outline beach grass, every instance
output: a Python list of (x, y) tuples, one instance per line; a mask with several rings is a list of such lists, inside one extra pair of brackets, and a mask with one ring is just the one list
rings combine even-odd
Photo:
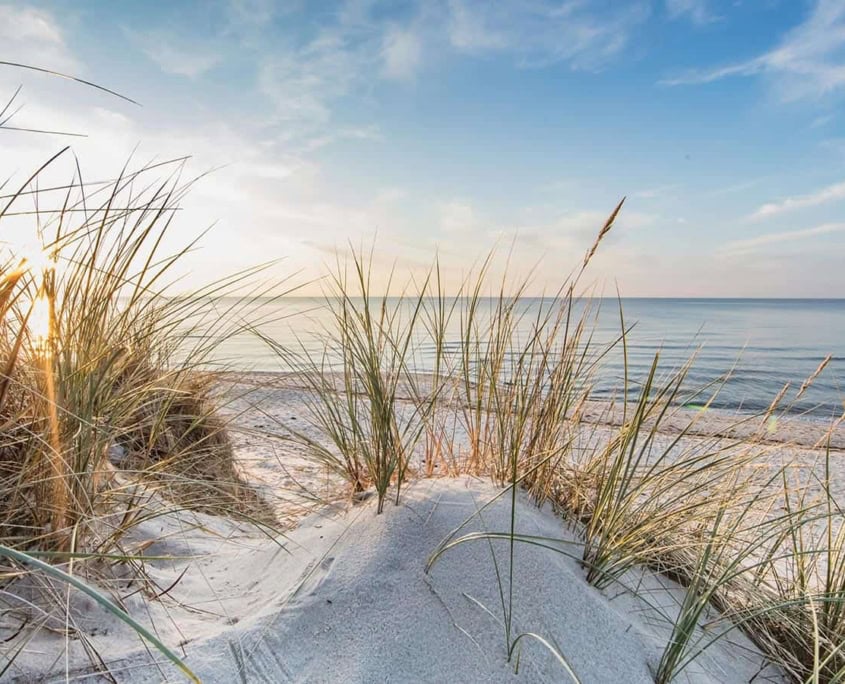
[[(578, 678), (553, 635), (517, 629), (512, 620), (520, 576), (514, 549), (524, 543), (579, 560), (586, 580), (600, 590), (622, 587), (637, 595), (632, 576), (643, 566), (659, 571), (683, 589), (672, 610), (661, 609), (671, 633), (654, 671), (655, 682), (675, 681), (714, 644), (740, 629), (794, 682), (833, 682), (845, 680), (845, 525), (831, 486), (831, 448), (824, 449), (820, 471), (798, 480), (787, 463), (760, 467), (770, 449), (760, 435), (771, 417), (788, 410), (781, 392), (762, 415), (736, 421), (760, 420), (761, 430), (747, 438), (716, 436), (688, 445), (700, 415), (681, 410), (690, 396), (704, 397), (705, 410), (720, 387), (688, 387), (689, 364), (666, 371), (656, 354), (645, 378), (628, 377), (627, 327), (620, 305), (619, 334), (609, 343), (597, 343), (592, 336), (595, 313), (580, 288), (581, 278), (622, 207), (616, 206), (574, 274), (532, 308), (525, 305), (530, 278), (492, 277), (493, 253), (484, 258), (456, 293), (446, 294), (437, 260), (422, 280), (390, 278), (400, 298), (372, 292), (373, 253), (352, 249), (348, 263), (340, 259), (325, 284), (330, 326), (320, 333), (323, 346), (285, 349), (263, 332), (251, 306), (272, 286), (256, 282), (262, 265), (186, 295), (171, 296), (181, 261), (195, 243), (167, 252), (165, 237), (189, 183), (181, 180), (181, 160), (129, 167), (109, 183), (89, 185), (78, 179), (54, 189), (37, 185), (39, 175), (62, 159), (59, 154), (2, 199), (0, 222), (30, 217), (37, 227), (39, 249), (25, 254), (11, 245), (0, 269), (2, 375), (0, 379), (0, 558), (0, 582), (9, 587), (29, 572), (43, 572), (70, 583), (131, 624), (133, 619), (96, 589), (95, 559), (132, 563), (134, 555), (123, 542), (131, 528), (147, 518), (188, 507), (276, 529), (272, 510), (238, 471), (213, 359), (221, 340), (248, 329), (259, 335), (306, 384), (305, 400), (319, 437), (285, 426), (314, 463), (346, 481), (353, 497), (375, 490), (379, 515), (391, 498), (400, 505), (403, 486), (412, 476), (467, 473), (492, 479), (510, 501), (512, 516), (507, 529), (451, 535), (433, 552), (428, 568), (459, 544), (480, 541), (489, 544), (500, 596), (505, 656), (518, 667), (522, 643), (533, 640), (551, 652), (569, 677)], [(551, 504), (580, 536), (581, 542), (520, 534), (516, 519), (518, 489), (525, 489), (538, 505)], [(605, 410), (619, 417), (599, 430), (584, 420), (599, 366), (609, 353), (621, 353), (626, 368), (615, 399)], [(136, 631), (181, 668), (180, 657), (141, 628)], [(799, 390), (799, 397), (824, 369), (825, 361)], [(417, 364), (424, 354), (432, 370), (421, 373)], [(151, 507), (152, 496), (170, 507)], [(35, 209), (21, 206), (35, 196)]]
[[(600, 589), (623, 586), (634, 594), (638, 588), (628, 580), (639, 567), (653, 568), (684, 589), (664, 616), (672, 632), (654, 672), (655, 682), (675, 681), (707, 650), (740, 629), (793, 681), (834, 682), (845, 678), (845, 565), (842, 509), (830, 489), (829, 474), (792, 482), (790, 464), (766, 463), (772, 447), (762, 438), (772, 416), (787, 413), (782, 392), (761, 415), (738, 417), (734, 428), (758, 421), (762, 429), (736, 438), (732, 427), (709, 439), (688, 440), (722, 386), (691, 387), (687, 376), (696, 359), (667, 371), (656, 354), (646, 376), (635, 380), (627, 372), (627, 329), (620, 306), (619, 336), (609, 344), (595, 344), (591, 332), (594, 313), (578, 294), (578, 280), (613, 223), (617, 207), (584, 259), (583, 266), (553, 294), (528, 308), (524, 296), (530, 280), (489, 281), (491, 255), (454, 297), (444, 297), (437, 285), (438, 264), (420, 287), (403, 289), (410, 317), (392, 340), (399, 303), (380, 301), (378, 324), (370, 324), (372, 314), (343, 305), (326, 337), (335, 347), (298, 369), (314, 388), (312, 417), (327, 435), (343, 435), (312, 451), (357, 490), (373, 482), (381, 500), (389, 484), (398, 492), (415, 445), (424, 474), (431, 474), (432, 453), (446, 466), (439, 472), (484, 475), (506, 488), (502, 494), (514, 498), (519, 487), (528, 491), (539, 505), (550, 501), (583, 538), (579, 556), (587, 580)], [(524, 635), (511, 631), (513, 588), (520, 580), (513, 545), (528, 543), (569, 555), (575, 551), (557, 539), (530, 538), (517, 533), (513, 520), (509, 529), (450, 536), (432, 556), (431, 565), (457, 544), (473, 541), (508, 542), (510, 551), (504, 560), (491, 556), (499, 582), (506, 651), (511, 657)], [(595, 370), (611, 350), (623, 355), (625, 371), (612, 407), (617, 419), (601, 436), (582, 421), (583, 407), (590, 402)], [(398, 427), (415, 440), (393, 440), (395, 454), (356, 459), (365, 449), (347, 435), (378, 434)], [(435, 370), (429, 385), (438, 400), (426, 399), (410, 360), (414, 346), (427, 349)], [(326, 359), (348, 348), (367, 351), (366, 379), (345, 360), (339, 383)], [(346, 281), (337, 278), (328, 303), (362, 301), (370, 307), (365, 290), (350, 292)], [(360, 255), (352, 255), (357, 287), (368, 281)], [(389, 404), (375, 377), (390, 378)], [(692, 397), (704, 407), (696, 413), (684, 409)], [(824, 364), (803, 385), (803, 392), (824, 369)], [(555, 635), (533, 635), (548, 645)], [(348, 343), (350, 325), (360, 337)]]
[[(130, 530), (143, 521), (186, 508), (235, 517), (278, 528), (273, 510), (242, 477), (237, 466), (221, 408), (226, 400), (220, 393), (212, 353), (222, 341), (242, 328), (256, 297), (265, 293), (260, 267), (222, 279), (187, 295), (173, 296), (179, 264), (195, 244), (193, 240), (174, 250), (165, 247), (181, 199), (192, 183), (182, 178), (183, 160), (128, 166), (115, 178), (101, 184), (83, 181), (66, 148), (0, 199), (0, 223), (11, 236), (26, 227), (32, 236), (30, 244), (6, 243), (0, 271), (0, 347), (3, 367), (0, 384), (0, 581), (7, 596), (14, 597), (16, 584), (31, 573), (49, 573), (95, 598), (174, 662), (182, 662), (121, 608), (91, 585), (110, 580), (109, 567), (120, 563), (143, 575), (143, 564), (125, 541)], [(66, 613), (62, 597), (48, 591), (42, 597), (41, 613)], [(40, 179), (60, 166), (73, 174), (69, 182), (55, 186)], [(73, 633), (73, 617), (68, 613), (64, 618)], [(4, 665), (7, 670), (16, 658), (12, 652)]]

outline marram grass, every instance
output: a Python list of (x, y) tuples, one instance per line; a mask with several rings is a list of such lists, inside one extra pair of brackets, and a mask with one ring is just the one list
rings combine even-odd
[[(356, 491), (374, 485), (382, 502), (391, 486), (399, 497), (400, 484), (412, 467), (431, 475), (433, 458), (445, 466), (441, 472), (485, 474), (503, 486), (514, 512), (517, 487), (527, 490), (538, 502), (549, 501), (582, 532), (583, 542), (578, 549), (559, 540), (519, 535), (513, 518), (510, 529), (450, 535), (432, 555), (429, 567), (457, 544), (476, 541), (509, 545), (508, 562), (496, 561), (507, 655), (514, 656), (523, 637), (548, 645), (571, 678), (564, 652), (552, 646), (554, 635), (512, 633), (513, 589), (520, 579), (513, 552), (516, 544), (529, 544), (580, 559), (586, 579), (597, 587), (625, 586), (629, 572), (646, 565), (681, 584), (685, 592), (673, 611), (662, 612), (671, 633), (653, 676), (660, 684), (680, 679), (695, 659), (736, 630), (742, 630), (786, 676), (800, 683), (845, 681), (845, 527), (841, 508), (831, 492), (829, 471), (822, 482), (791, 483), (789, 465), (760, 469), (771, 449), (760, 432), (746, 438), (697, 438), (696, 448), (688, 446), (703, 413), (682, 412), (691, 395), (707, 407), (721, 387), (688, 388), (687, 374), (695, 359), (667, 373), (657, 354), (647, 375), (635, 385), (627, 375), (627, 328), (620, 308), (620, 335), (608, 345), (595, 344), (591, 333), (594, 313), (577, 294), (579, 280), (619, 211), (617, 207), (575, 274), (533, 310), (524, 301), (528, 281), (490, 281), (490, 257), (452, 298), (443, 295), (436, 261), (426, 280), (406, 286), (406, 319), (395, 300), (371, 298), (367, 289), (369, 262), (359, 253), (352, 254), (353, 281), (335, 275), (327, 304), (335, 307), (334, 327), (325, 332), (326, 348), (323, 355), (299, 357), (298, 368), (309, 383), (312, 420), (328, 437), (328, 443), (305, 442), (316, 460), (347, 479)], [(602, 359), (614, 349), (622, 353), (626, 371), (614, 406), (618, 420), (600, 435), (581, 418), (591, 396), (593, 376)], [(432, 376), (424, 384), (415, 370), (414, 349), (425, 346), (434, 359)], [(783, 391), (759, 419), (761, 427), (785, 408)], [(803, 392), (823, 370), (823, 366), (801, 386)], [(384, 450), (372, 457), (374, 441)], [(722, 617), (710, 625), (713, 609)], [(672, 419), (673, 432), (662, 429)]]
[[(168, 647), (89, 586), (109, 563), (125, 563), (141, 573), (143, 565), (125, 545), (126, 532), (141, 521), (189, 506), (206, 512), (236, 516), (263, 526), (277, 526), (273, 511), (238, 474), (221, 407), (212, 353), (222, 340), (240, 330), (256, 296), (266, 294), (259, 267), (221, 280), (188, 295), (170, 296), (182, 261), (194, 243), (172, 250), (165, 247), (181, 199), (191, 183), (181, 180), (182, 159), (126, 169), (106, 183), (83, 183), (76, 171), (68, 184), (52, 186), (39, 180), (48, 171), (54, 172), (69, 153), (64, 149), (16, 188), (4, 188), (0, 203), (0, 226), (6, 236), (30, 234), (26, 248), (8, 241), (0, 262), (0, 579), (6, 602), (14, 598), (15, 580), (25, 573), (49, 573), (93, 597), (184, 670), (184, 666)], [(65, 609), (61, 599), (45, 595), (43, 610), (61, 615)], [(7, 671), (18, 657), (12, 644), (0, 648)], [(40, 559), (74, 564), (74, 577)], [(73, 616), (64, 616), (73, 632)]]
[[(621, 208), (620, 203), (600, 231), (576, 272), (532, 310), (524, 304), (530, 281), (492, 277), (489, 256), (455, 295), (445, 295), (436, 261), (425, 279), (406, 283), (401, 302), (371, 293), (371, 255), (354, 251), (348, 267), (340, 261), (326, 284), (332, 324), (324, 333), (325, 353), (309, 356), (265, 338), (307, 380), (310, 413), (325, 440), (298, 435), (310, 457), (347, 480), (353, 492), (375, 489), (380, 513), (390, 498), (398, 502), (407, 477), (435, 472), (484, 474), (503, 486), (513, 512), (509, 529), (450, 536), (432, 555), (430, 566), (457, 544), (479, 541), (508, 546), (507, 564), (497, 564), (506, 655), (517, 663), (522, 641), (535, 640), (552, 652), (566, 676), (578, 680), (553, 635), (516, 631), (511, 620), (519, 576), (515, 545), (528, 544), (579, 559), (586, 579), (599, 588), (623, 583), (631, 569), (648, 565), (682, 584), (683, 597), (668, 620), (672, 631), (654, 673), (656, 682), (676, 681), (711, 646), (739, 628), (794, 682), (845, 681), (845, 535), (842, 509), (830, 490), (830, 448), (817, 482), (794, 482), (786, 466), (761, 473), (752, 466), (766, 455), (761, 440), (714, 440), (694, 452), (683, 447), (698, 418), (694, 415), (666, 443), (661, 432), (686, 390), (688, 365), (664, 374), (657, 355), (645, 380), (634, 387), (626, 372), (615, 403), (623, 417), (604, 437), (585, 440), (584, 407), (590, 402), (594, 375), (603, 358), (615, 348), (627, 360), (627, 329), (620, 311), (620, 335), (607, 346), (593, 342), (593, 312), (580, 296), (579, 281)], [(121, 543), (128, 529), (149, 514), (144, 489), (169, 498), (176, 507), (187, 504), (272, 525), (272, 514), (238, 476), (208, 361), (221, 337), (259, 322), (249, 319), (250, 301), (267, 290), (252, 284), (260, 266), (185, 297), (167, 297), (190, 245), (174, 253), (164, 251), (165, 235), (187, 186), (176, 173), (158, 184), (145, 181), (169, 167), (158, 164), (131, 171), (94, 190), (77, 180), (53, 190), (32, 211), (22, 206), (39, 174), (0, 198), (0, 223), (31, 218), (45, 249), (25, 259), (12, 249), (0, 266), (0, 507), (1, 581), (27, 569), (60, 574), (41, 560), (132, 559)], [(584, 536), (581, 545), (518, 534), (515, 519), (517, 487), (555, 505)], [(211, 339), (204, 332), (221, 315), (240, 322)], [(417, 374), (415, 362), (424, 348), (431, 353), (432, 373)], [(783, 391), (761, 418), (761, 427), (782, 409)], [(710, 629), (698, 629), (715, 607), (724, 618)], [(803, 392), (825, 368), (823, 363), (798, 391)], [(218, 303), (225, 294), (236, 294), (224, 312)], [(180, 666), (164, 643), (151, 643)]]

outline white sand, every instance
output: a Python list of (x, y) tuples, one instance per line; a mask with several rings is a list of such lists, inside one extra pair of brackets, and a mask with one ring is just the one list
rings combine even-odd
[[(145, 561), (149, 596), (170, 589), (158, 600), (144, 599), (137, 584), (120, 577), (100, 583), (183, 657), (205, 682), (347, 681), (501, 681), (513, 676), (513, 665), (507, 662), (501, 600), (491, 550), (487, 541), (470, 542), (447, 552), (428, 576), (423, 572), (427, 558), (443, 539), (498, 491), (488, 484), (463, 478), (419, 481), (404, 493), (401, 504), (376, 517), (373, 501), (353, 507), (320, 508), (283, 537), (274, 539), (221, 518), (191, 513), (168, 514), (143, 522), (131, 531), (127, 546), (151, 544), (143, 553), (172, 559)], [(587, 584), (579, 564), (568, 556), (520, 544), (516, 548), (513, 635), (531, 631), (558, 645), (582, 682), (649, 682), (666, 643), (681, 591), (674, 583), (643, 569), (624, 578), (638, 596), (617, 586), (603, 593)], [(261, 406), (234, 405), (243, 411), (235, 437), (238, 456), (249, 479), (265, 486), (283, 520), (294, 521), (317, 507), (304, 493), (305, 489), (324, 495), (335, 487), (324, 471), (302, 458), (301, 446), (257, 434), (281, 421), (308, 431), (302, 391), (285, 383), (261, 390), (249, 400)], [(34, 608), (0, 591), (0, 670), (9, 654), (26, 642), (26, 648), (6, 675), (8, 681), (88, 681), (92, 663), (81, 638), (61, 636), (62, 620), (54, 616), (45, 623), (53, 630), (26, 631), (4, 643), (17, 630), (23, 613), (38, 616), (45, 589), (19, 585), (10, 589), (34, 603)], [(119, 682), (181, 681), (180, 676), (160, 654), (146, 649), (130, 629), (77, 592), (52, 584), (59, 598), (67, 596), (75, 624)], [(735, 630), (688, 667), (678, 681), (726, 682), (781, 681), (775, 668), (763, 668), (764, 658), (742, 634)], [(569, 554), (579, 557), (578, 536), (550, 511), (540, 510), (520, 496), (517, 511), (518, 530), (562, 539)], [(567, 681), (566, 671), (537, 641), (525, 640), (519, 677), (524, 681)], [(801, 468), (812, 469), (821, 452), (810, 445), (817, 426), (804, 426), (802, 447), (774, 442), (761, 448), (761, 460), (772, 465), (794, 459)], [(504, 497), (463, 530), (507, 531), (511, 503)], [(507, 543), (493, 544), (500, 571), (508, 572)], [(834, 489), (845, 492), (841, 453), (836, 452)], [(707, 444), (709, 438), (703, 435), (684, 439), (684, 449)], [(583, 439), (604, 439), (610, 429), (598, 426)], [(720, 435), (718, 422), (709, 434)]]
[[(156, 530), (142, 525), (135, 534), (164, 537), (147, 554), (196, 554), (194, 561), (149, 562), (149, 574), (165, 588), (185, 570), (183, 578), (163, 600), (146, 604), (160, 635), (169, 645), (183, 642), (187, 662), (205, 682), (265, 682), (502, 681), (514, 673), (506, 658), (501, 604), (490, 547), (486, 541), (469, 542), (447, 552), (428, 576), (423, 572), (428, 555), (456, 527), (496, 494), (494, 487), (464, 478), (419, 481), (407, 491), (399, 508), (391, 505), (378, 517), (371, 502), (341, 514), (312, 516), (283, 540), (284, 550), (270, 540), (247, 536), (220, 519), (194, 516), (206, 528), (173, 529), (189, 521), (172, 515), (156, 523)], [(582, 682), (651, 682), (679, 592), (670, 582), (649, 573), (628, 580), (637, 583), (642, 599), (615, 588), (605, 594), (588, 585), (578, 564), (568, 556), (520, 544), (516, 547), (513, 634), (530, 631), (557, 643)], [(179, 681), (179, 676), (158, 654), (147, 654), (130, 631), (87, 601), (74, 599), (71, 604), (93, 634), (88, 638), (120, 682)], [(760, 670), (763, 660), (743, 636), (735, 632), (687, 669), (688, 682), (745, 682)], [(38, 654), (62, 646), (57, 637), (41, 632), (15, 667), (18, 678), (56, 682), (65, 679), (64, 664)], [(520, 496), (517, 511), (518, 530), (568, 540), (567, 551), (578, 556), (577, 539), (552, 512), (539, 510)], [(567, 681), (566, 673), (551, 654), (536, 642), (524, 641), (520, 677), (525, 681)], [(510, 503), (505, 496), (463, 530), (506, 531), (509, 521)], [(68, 641), (69, 677), (74, 680), (89, 667), (78, 640)], [(496, 555), (501, 571), (507, 572), (507, 543), (496, 542)], [(144, 609), (139, 599), (127, 605), (135, 615), (144, 617)]]
[[(295, 375), (254, 373), (238, 376), (233, 393), (249, 392), (248, 398), (234, 400), (227, 410), (238, 412), (237, 424), (243, 429), (233, 433), (242, 463), (250, 480), (263, 486), (267, 498), (276, 502), (279, 515), (284, 520), (298, 520), (309, 507), (306, 491), (325, 499), (333, 496), (339, 483), (331, 479), (323, 469), (303, 457), (301, 444), (284, 438), (287, 428), (305, 433), (312, 439), (320, 440), (321, 433), (310, 424), (302, 382)], [(762, 476), (767, 470), (771, 474), (786, 465), (798, 481), (811, 484), (824, 481), (825, 444), (830, 443), (832, 475), (829, 492), (845, 507), (845, 423), (841, 423), (832, 431), (828, 422), (803, 419), (793, 416), (765, 422), (715, 410), (704, 413), (679, 408), (666, 416), (651, 451), (655, 455), (674, 444), (672, 454), (678, 458), (719, 449), (744, 457), (750, 448)], [(587, 408), (574, 450), (587, 453), (613, 436), (614, 428), (621, 420), (621, 410), (609, 411), (606, 404), (592, 401)], [(462, 427), (456, 424), (452, 438), (459, 448), (464, 437)], [(260, 432), (277, 432), (282, 439), (269, 438)], [(678, 433), (686, 429), (686, 436), (674, 443)], [(692, 429), (687, 429), (691, 418), (696, 419)]]

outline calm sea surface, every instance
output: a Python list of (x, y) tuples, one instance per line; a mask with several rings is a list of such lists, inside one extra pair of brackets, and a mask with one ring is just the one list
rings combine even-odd
[[(730, 373), (713, 407), (752, 412), (765, 409), (786, 383), (790, 384), (785, 403), (791, 403), (801, 386), (828, 354), (833, 355), (829, 365), (791, 410), (824, 419), (845, 411), (845, 299), (831, 300), (691, 299), (656, 299), (630, 298), (622, 300), (626, 326), (634, 325), (628, 336), (629, 375), (635, 380), (645, 375), (656, 353), (660, 352), (660, 364), (667, 372), (682, 365), (694, 352), (698, 355), (687, 380), (689, 389), (705, 386)], [(261, 330), (290, 350), (320, 351), (326, 337), (319, 332), (332, 321), (321, 298), (287, 298), (281, 301), (257, 303), (253, 314), (267, 319)], [(217, 360), (239, 370), (276, 371), (290, 369), (255, 335), (242, 333), (229, 340), (218, 350)], [(599, 345), (619, 336), (621, 327), (616, 300), (592, 300), (598, 311), (594, 336)], [(621, 353), (609, 354), (599, 375), (598, 396), (608, 396), (619, 389), (622, 373)], [(417, 364), (424, 369), (431, 350), (422, 339)], [(540, 304), (540, 300), (525, 299), (526, 320)], [(448, 343), (455, 345), (457, 322), (450, 329)]]

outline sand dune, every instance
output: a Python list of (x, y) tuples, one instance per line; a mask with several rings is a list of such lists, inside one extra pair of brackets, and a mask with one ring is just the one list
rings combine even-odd
[[(145, 552), (151, 556), (191, 556), (178, 560), (148, 562), (149, 576), (166, 587), (181, 578), (166, 597), (148, 603), (137, 595), (127, 606), (136, 616), (147, 617), (167, 643), (180, 643), (187, 662), (205, 682), (453, 681), (470, 682), (501, 681), (512, 677), (514, 664), (507, 662), (502, 607), (493, 554), (501, 572), (507, 573), (508, 544), (504, 542), (471, 541), (446, 551), (427, 575), (426, 562), (439, 543), (499, 492), (494, 487), (469, 478), (421, 480), (408, 489), (400, 506), (390, 505), (380, 517), (369, 502), (342, 512), (327, 509), (308, 518), (286, 537), (273, 540), (247, 533), (222, 519), (196, 514), (172, 514), (138, 527), (133, 534), (160, 539)], [(649, 682), (668, 635), (679, 588), (655, 574), (644, 572), (624, 578), (637, 595), (618, 585), (603, 593), (588, 585), (577, 562), (566, 555), (517, 544), (514, 564), (513, 636), (532, 631), (557, 646), (581, 682)], [(73, 612), (119, 682), (179, 681), (180, 675), (159, 655), (149, 653), (129, 630), (88, 602), (75, 599)], [(734, 631), (683, 672), (689, 682), (745, 682), (759, 672), (765, 660), (742, 635)], [(76, 679), (91, 670), (79, 640), (68, 642), (67, 670), (61, 661), (52, 663), (39, 654), (56, 650), (58, 636), (41, 631), (17, 664), (11, 681)], [(578, 535), (549, 510), (541, 510), (519, 495), (516, 524), (520, 532), (557, 538), (565, 552), (579, 555)], [(570, 677), (555, 656), (535, 639), (523, 639), (519, 677), (524, 681), (567, 681)], [(461, 531), (507, 531), (510, 518), (510, 498), (501, 497)], [(778, 680), (778, 673), (770, 668), (759, 675)]]

